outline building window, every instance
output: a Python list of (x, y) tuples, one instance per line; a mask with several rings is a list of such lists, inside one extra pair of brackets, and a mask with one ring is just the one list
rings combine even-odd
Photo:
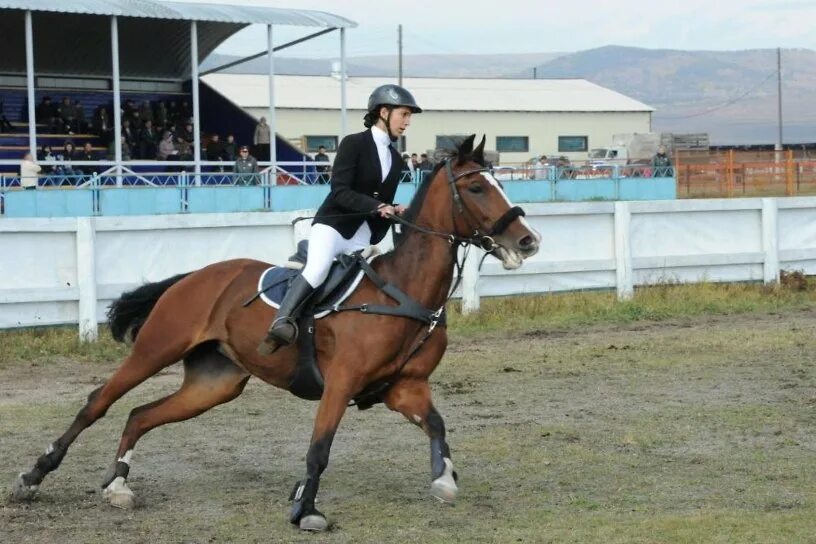
[(465, 135), (436, 135), (436, 149), (440, 149), (455, 150), (459, 145), (466, 137)]
[(526, 136), (496, 136), (496, 152), (529, 152), (529, 138)]
[(584, 152), (588, 150), (588, 136), (558, 136), (558, 152)]
[(317, 152), (320, 146), (324, 146), (327, 152), (335, 152), (337, 149), (338, 140), (337, 136), (330, 136), (308, 135), (305, 138), (306, 152)]

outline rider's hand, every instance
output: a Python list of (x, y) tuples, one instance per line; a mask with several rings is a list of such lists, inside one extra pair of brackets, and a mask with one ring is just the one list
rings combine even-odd
[(381, 204), (377, 209), (377, 211), (382, 218), (386, 218), (391, 215), (395, 215), (397, 212), (394, 206), (387, 204)]
[(405, 206), (401, 205), (395, 205), (394, 208), (397, 215), (403, 215), (407, 209)]

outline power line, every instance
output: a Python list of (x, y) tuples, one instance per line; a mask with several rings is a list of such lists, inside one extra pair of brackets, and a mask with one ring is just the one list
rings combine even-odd
[(777, 75), (778, 71), (775, 70), (770, 73), (761, 81), (756, 85), (744, 93), (724, 103), (709, 109), (696, 113), (687, 115), (675, 116), (667, 116), (655, 115), (654, 119), (687, 119), (702, 116), (724, 108), (734, 104), (740, 101), (753, 93), (773, 77)]

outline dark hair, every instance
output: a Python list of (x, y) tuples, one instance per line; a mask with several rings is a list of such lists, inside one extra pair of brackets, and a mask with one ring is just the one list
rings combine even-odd
[(381, 105), (368, 112), (364, 116), (364, 124), (365, 128), (370, 128), (375, 125), (379, 117), (379, 112), (380, 108), (385, 107), (390, 111), (394, 109), (394, 106)]

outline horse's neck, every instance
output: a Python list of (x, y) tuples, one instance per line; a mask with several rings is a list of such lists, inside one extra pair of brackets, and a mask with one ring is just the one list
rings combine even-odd
[(429, 309), (436, 309), (444, 303), (452, 282), (455, 254), (447, 240), (443, 238), (413, 231), (407, 231), (403, 242), (391, 253), (382, 271), (384, 277), (413, 299)]

